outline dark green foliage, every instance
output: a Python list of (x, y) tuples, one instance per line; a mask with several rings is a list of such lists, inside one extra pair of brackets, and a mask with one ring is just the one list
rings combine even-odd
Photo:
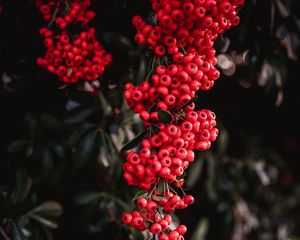
[[(36, 66), (35, 59), (44, 50), (37, 31), (44, 23), (33, 5), (26, 0), (0, 1), (4, 8), (0, 16), (0, 103), (1, 107), (0, 144), (0, 239), (81, 239), (108, 239), (113, 240), (144, 239), (139, 233), (125, 227), (121, 222), (120, 213), (131, 208), (130, 199), (135, 195), (122, 178), (123, 150), (134, 148), (145, 136), (148, 131), (157, 132), (159, 126), (153, 125), (145, 131), (123, 101), (122, 91), (126, 82), (140, 83), (145, 80), (147, 73), (158, 61), (145, 55), (145, 48), (135, 45), (133, 38), (135, 32), (131, 24), (131, 16), (138, 14), (147, 17), (150, 5), (148, 1), (132, 0), (92, 1), (98, 16), (93, 24), (106, 49), (113, 55), (113, 64), (101, 80), (100, 97), (93, 97), (70, 86), (63, 88), (56, 78)], [(199, 240), (231, 239), (264, 240), (283, 239), (300, 240), (299, 203), (300, 199), (299, 168), (300, 133), (298, 109), (300, 109), (299, 88), (300, 5), (298, 0), (248, 0), (240, 12), (241, 24), (219, 39), (216, 46), (222, 76), (211, 91), (198, 93), (198, 98), (184, 104), (182, 108), (195, 101), (197, 109), (206, 108), (216, 111), (220, 135), (210, 152), (198, 154), (187, 175), (185, 188), (195, 196), (196, 202), (193, 206), (179, 213), (180, 219), (188, 225), (189, 231), (186, 239)], [(168, 122), (173, 116), (162, 110), (159, 114), (161, 120)]]

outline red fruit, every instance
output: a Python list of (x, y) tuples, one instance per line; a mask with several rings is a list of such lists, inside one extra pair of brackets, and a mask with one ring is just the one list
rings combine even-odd
[(169, 226), (170, 225), (172, 224), (172, 219), (171, 215), (167, 214), (166, 214), (163, 219), (167, 221)]
[(151, 166), (152, 171), (156, 173), (157, 172), (159, 172), (162, 168), (162, 166), (160, 162), (159, 161), (155, 161), (151, 164), (150, 168)]
[(190, 162), (194, 161), (195, 155), (193, 151), (189, 150), (187, 154), (186, 161)]
[(159, 76), (160, 75), (166, 74), (167, 68), (165, 66), (161, 65), (160, 65), (156, 68), (156, 72)]
[(139, 198), (137, 201), (137, 206), (140, 208), (146, 208), (148, 204), (148, 201), (144, 198)]
[(199, 143), (198, 141), (195, 145), (195, 148), (200, 151), (203, 151), (208, 150), (209, 146), (208, 142), (204, 141), (200, 141)]
[(169, 155), (169, 151), (167, 149), (163, 148), (164, 149), (160, 149), (157, 156), (159, 157), (157, 158), (162, 158), (170, 156)]
[(147, 111), (143, 111), (141, 112), (140, 113), (140, 118), (144, 121), (146, 122), (149, 121), (150, 117), (150, 115)]
[(175, 137), (176, 136), (178, 132), (178, 128), (174, 125), (169, 125), (166, 130), (166, 133), (171, 137)]
[(160, 57), (161, 56), (165, 55), (166, 50), (164, 46), (160, 45), (156, 46), (154, 51), (155, 55)]
[(178, 240), (178, 239), (180, 235), (177, 231), (171, 231), (173, 232), (169, 233), (169, 240)]
[(188, 63), (185, 65), (185, 69), (186, 73), (190, 75), (194, 75), (198, 72), (198, 68), (196, 64), (194, 63), (190, 63), (192, 62)]
[(162, 234), (159, 236), (159, 240), (169, 240), (169, 239), (168, 235), (164, 234)]
[(181, 148), (177, 150), (176, 153), (176, 157), (182, 159), (183, 160), (187, 157), (188, 153), (186, 149), (185, 148)]
[(124, 223), (129, 225), (130, 224), (131, 224), (133, 218), (132, 214), (126, 213), (125, 213), (122, 218), (122, 220)]
[(145, 147), (141, 149), (140, 152), (140, 156), (143, 158), (149, 158), (151, 154), (151, 152), (149, 148), (147, 147)]
[(190, 205), (194, 203), (194, 197), (190, 195), (186, 195), (184, 198), (184, 202), (188, 205)]
[(160, 77), (160, 83), (161, 85), (166, 87), (170, 85), (171, 83), (171, 79), (170, 75), (164, 74)]
[(150, 232), (155, 235), (159, 234), (161, 232), (162, 228), (160, 224), (158, 223), (154, 223), (150, 228)]
[(159, 176), (165, 178), (170, 175), (171, 171), (170, 168), (166, 167), (163, 167), (159, 172)]
[(155, 211), (157, 208), (157, 204), (156, 203), (152, 201), (148, 201), (147, 208), (149, 211)]
[(139, 90), (134, 90), (132, 94), (132, 97), (134, 101), (139, 102), (143, 99), (143, 93)]
[(185, 225), (181, 225), (177, 226), (176, 230), (180, 235), (184, 235), (186, 233), (187, 229)]
[[(161, 232), (167, 231), (168, 226), (172, 221), (171, 216), (167, 215), (161, 221), (156, 212), (158, 203), (163, 209), (164, 213), (171, 212), (179, 208), (184, 208), (193, 203), (194, 199), (191, 195), (187, 195), (182, 199), (176, 194), (166, 194), (161, 200), (162, 190), (156, 186), (159, 181), (172, 182), (175, 187), (182, 187), (185, 179), (178, 178), (195, 158), (194, 150), (206, 150), (210, 148), (211, 142), (216, 140), (218, 133), (215, 116), (210, 110), (194, 111), (196, 103), (190, 103), (182, 109), (178, 108), (191, 100), (199, 89), (207, 91), (213, 87), (215, 80), (219, 79), (220, 73), (215, 67), (217, 63), (216, 52), (213, 46), (218, 36), (233, 25), (238, 24), (239, 20), (236, 9), (244, 0), (217, 1), (213, 0), (173, 1), (167, 0), (165, 1), (152, 1), (152, 9), (156, 15), (155, 19), (148, 23), (144, 22), (140, 16), (135, 16), (132, 21), (138, 31), (134, 39), (139, 43), (145, 43), (154, 54), (153, 66), (158, 65), (153, 72), (149, 73), (149, 78), (139, 86), (126, 85), (125, 98), (134, 112), (139, 114), (145, 125), (150, 131), (141, 144), (142, 148), (138, 154), (133, 152), (127, 155), (127, 161), (124, 165), (124, 177), (129, 185), (136, 185), (151, 192), (147, 206), (147, 215), (143, 217), (153, 223), (149, 230), (161, 240), (175, 240), (184, 239), (182, 235), (186, 232), (186, 228), (183, 224), (167, 234)], [(69, 69), (74, 68), (73, 57), (68, 52), (76, 56), (89, 56), (89, 51), (98, 45), (89, 43), (88, 35), (81, 41), (86, 41), (86, 52), (68, 50), (69, 46), (58, 46), (68, 53), (61, 54), (52, 52), (45, 60), (39, 59), (40, 66), (50, 66), (55, 62), (54, 67), (60, 66), (57, 62), (61, 58), (64, 64), (63, 55), (67, 55), (70, 62), (65, 62)], [(168, 110), (172, 115), (171, 123), (162, 123), (158, 117), (158, 110)], [(93, 64), (101, 65), (102, 61), (87, 60), (83, 69), (84, 77), (90, 78), (90, 70)], [(142, 231), (148, 228), (147, 227), (144, 223), (135, 227)], [(59, 22), (67, 21), (64, 17)], [(69, 82), (73, 77), (65, 79)], [(137, 203), (141, 208), (143, 203)], [(158, 201), (152, 196), (159, 197)], [(52, 35), (46, 38), (53, 39)]]
[(135, 36), (135, 40), (138, 44), (142, 44), (145, 43), (146, 39), (144, 35), (145, 34), (139, 33), (138, 32)]
[(172, 162), (170, 158), (169, 157), (165, 157), (161, 159), (161, 165), (164, 167), (169, 167), (170, 166)]
[(134, 216), (131, 223), (133, 227), (138, 227), (143, 225), (144, 223), (144, 219), (142, 217), (138, 216), (135, 217)]
[(40, 12), (44, 15), (45, 15), (49, 14), (51, 10), (49, 6), (47, 5), (42, 5), (39, 10), (40, 10)]

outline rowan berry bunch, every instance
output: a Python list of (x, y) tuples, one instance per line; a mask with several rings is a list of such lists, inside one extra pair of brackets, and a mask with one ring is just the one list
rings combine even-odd
[[(44, 45), (46, 49), (45, 57), (39, 57), (37, 60), (38, 65), (57, 75), (59, 79), (65, 83), (76, 83), (86, 81), (91, 83), (90, 87), (97, 88), (99, 85), (98, 78), (103, 74), (105, 69), (111, 62), (111, 55), (104, 50), (101, 44), (96, 38), (95, 33), (95, 29), (87, 25), (96, 15), (94, 11), (88, 10), (91, 4), (91, 0), (58, 1), (60, 0), (33, 0), (35, 4), (43, 15), (45, 20), (51, 20), (48, 26), (40, 29), (40, 34), (44, 39)], [(70, 31), (73, 26), (77, 26), (80, 31), (75, 34)]]
[(140, 16), (134, 16), (132, 22), (138, 31), (134, 38), (138, 44), (146, 44), (149, 50), (153, 52), (152, 67), (145, 81), (137, 86), (126, 84), (124, 96), (128, 104), (140, 117), (146, 128), (143, 134), (145, 138), (138, 147), (136, 151), (127, 151), (126, 160), (123, 166), (124, 172), (123, 176), (129, 185), (138, 186), (145, 191), (134, 198), (137, 208), (134, 212), (123, 214), (123, 222), (141, 231), (148, 231), (150, 237), (157, 236), (159, 240), (173, 240), (184, 239), (183, 235), (187, 230), (185, 226), (174, 223), (170, 214), (177, 209), (182, 209), (193, 203), (194, 199), (191, 195), (187, 195), (182, 188), (184, 181), (184, 174), (190, 163), (194, 161), (195, 157), (194, 150), (203, 151), (210, 149), (211, 143), (216, 140), (218, 133), (215, 114), (209, 110), (195, 110), (196, 92), (200, 89), (206, 91), (212, 88), (216, 80), (220, 78), (220, 73), (215, 67), (217, 60), (215, 56), (214, 42), (220, 34), (231, 27), (238, 24), (237, 8), (243, 4), (244, 0), (152, 0), (152, 6), (154, 18), (145, 22)]

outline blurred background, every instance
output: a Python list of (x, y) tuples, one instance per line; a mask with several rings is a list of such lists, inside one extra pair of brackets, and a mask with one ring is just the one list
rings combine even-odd
[[(123, 157), (119, 150), (141, 130), (142, 126), (123, 101), (122, 93), (125, 82), (141, 83), (146, 78), (150, 58), (146, 56), (144, 47), (138, 46), (133, 41), (135, 31), (131, 24), (132, 15), (140, 14), (147, 18), (150, 12), (150, 2), (138, 0), (93, 1), (93, 9), (98, 13), (92, 24), (96, 29), (97, 35), (105, 47), (113, 56), (113, 64), (102, 78), (98, 97), (92, 96), (71, 86), (64, 86), (52, 75), (37, 67), (35, 59), (45, 52), (37, 30), (46, 24), (32, 4), (25, 0), (0, 0), (0, 120), (0, 239), (36, 240), (47, 239), (89, 239), (93, 240), (108, 239), (112, 240), (143, 239), (139, 233), (125, 227), (120, 220), (121, 213), (132, 208), (131, 199), (138, 190), (127, 187), (122, 178), (122, 168)], [(247, 0), (240, 12), (241, 24), (225, 33), (216, 43), (218, 66), (222, 75), (211, 91), (198, 93), (197, 108), (208, 108), (217, 114), (220, 135), (212, 150), (197, 155), (197, 159), (189, 170), (185, 187), (187, 191), (195, 196), (196, 203), (187, 209), (175, 212), (179, 219), (188, 226), (187, 240), (300, 240), (300, 181), (299, 177), (300, 163), (300, 118), (298, 113), (300, 105), (300, 47), (300, 0)]]

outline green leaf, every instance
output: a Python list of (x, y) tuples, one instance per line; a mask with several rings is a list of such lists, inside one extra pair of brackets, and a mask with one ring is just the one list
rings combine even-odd
[(88, 106), (90, 107), (85, 106), (81, 106), (77, 108), (70, 112), (66, 118), (65, 118), (64, 122), (68, 124), (72, 124), (79, 123), (83, 121), (90, 116), (96, 113), (97, 112), (99, 112), (99, 106), (93, 105), (95, 106)]
[(37, 131), (37, 123), (36, 119), (32, 116), (33, 115), (27, 114), (25, 118), (26, 123), (27, 127), (30, 137), (30, 139), (34, 139), (35, 136)]
[(111, 115), (112, 111), (112, 107), (111, 106), (107, 101), (104, 95), (100, 90), (99, 93), (99, 99), (101, 103), (104, 114), (104, 116), (108, 116)]
[(105, 199), (108, 200), (112, 201), (116, 203), (122, 207), (122, 208), (126, 210), (127, 209), (129, 209), (129, 205), (121, 199), (117, 197), (111, 193), (101, 192), (100, 195), (100, 197)]
[(207, 176), (206, 187), (209, 199), (212, 201), (216, 201), (218, 196), (217, 194), (216, 175), (216, 170), (217, 172), (216, 166), (216, 162), (211, 152), (209, 152), (206, 154), (207, 162)]
[(54, 165), (54, 159), (53, 152), (51, 150), (51, 146), (50, 148), (49, 144), (44, 144), (46, 145), (41, 146), (42, 158), (43, 170), (43, 175), (47, 177), (52, 177), (50, 176), (52, 169), (53, 171)]
[(185, 108), (186, 107), (197, 100), (198, 96), (197, 95), (185, 103), (181, 106), (176, 109), (175, 111), (178, 111)]
[(153, 112), (155, 109), (160, 99), (157, 100), (157, 101), (152, 104), (148, 110), (149, 113)]
[(64, 147), (58, 144), (53, 144), (52, 146), (51, 144), (51, 148), (53, 152), (53, 154), (54, 152), (56, 156), (60, 158), (64, 158), (65, 154), (65, 150)]
[(48, 227), (53, 229), (57, 229), (58, 228), (58, 224), (54, 221), (46, 218), (44, 218), (38, 215), (32, 214), (34, 215), (29, 216), (33, 219), (34, 219), (44, 225)]
[(229, 140), (229, 134), (227, 130), (228, 129), (226, 129), (222, 126), (218, 129), (220, 129), (220, 133), (217, 140), (218, 148), (217, 146), (218, 152), (218, 154), (221, 156), (225, 155), (228, 148)]
[(86, 135), (79, 144), (76, 150), (73, 154), (74, 158), (73, 157), (75, 167), (79, 168), (80, 167), (84, 166), (91, 158), (93, 154), (94, 152), (95, 154), (95, 149), (97, 133), (96, 131), (92, 131), (87, 134)]
[(40, 120), (43, 126), (48, 130), (55, 133), (60, 134), (63, 129), (63, 124), (56, 118), (55, 117), (48, 114), (43, 114), (40, 116)]
[(30, 190), (32, 183), (32, 182), (28, 175), (27, 174), (25, 169), (23, 168), (19, 168), (16, 173), (16, 179), (14, 189), (12, 193), (11, 198), (14, 204), (22, 202), (26, 199)]
[(17, 224), (12, 221), (10, 221), (10, 222), (12, 226), (12, 231), (13, 239), (16, 240), (26, 240), (28, 239), (25, 235), (21, 229)]
[(148, 192), (146, 190), (142, 190), (142, 191), (137, 192), (133, 198), (133, 201), (137, 200), (139, 198), (146, 197)]
[(35, 214), (52, 217), (58, 217), (62, 215), (63, 211), (62, 205), (57, 202), (53, 201), (47, 201), (38, 206), (32, 210), (31, 209), (30, 214)]
[(27, 148), (30, 143), (28, 140), (17, 140), (15, 141), (10, 144), (9, 143), (8, 150), (9, 152), (14, 153), (12, 152), (17, 152), (25, 149), (26, 148)]
[(98, 142), (98, 151), (97, 160), (99, 164), (105, 166), (103, 167), (108, 167), (111, 163), (110, 158), (111, 160), (111, 157), (109, 151), (109, 146), (106, 139), (105, 134), (101, 131), (100, 133), (99, 131)]
[(154, 134), (158, 134), (160, 131), (160, 127), (155, 124), (152, 124), (151, 126), (152, 130), (156, 133)]
[(41, 227), (43, 232), (42, 233), (42, 234), (45, 238), (45, 240), (53, 240), (53, 237), (51, 231), (47, 228), (48, 227), (42, 224)]
[(165, 123), (169, 123), (171, 122), (173, 118), (172, 114), (168, 111), (167, 111), (162, 110), (158, 111), (158, 117), (161, 122)]
[(143, 130), (141, 133), (140, 133), (132, 140), (125, 145), (121, 150), (122, 151), (126, 151), (131, 149), (138, 145), (146, 136), (148, 132), (148, 129)]
[(88, 132), (94, 128), (96, 128), (96, 125), (92, 124), (84, 123), (83, 125), (73, 132), (73, 133), (69, 138), (68, 143), (71, 147), (75, 147), (78, 143), (85, 135)]
[(126, 51), (135, 51), (135, 49), (128, 39), (124, 36), (123, 35), (112, 32), (108, 32), (103, 34), (103, 40), (108, 44), (110, 44), (120, 48)]
[(75, 203), (79, 205), (85, 205), (95, 201), (97, 201), (99, 200), (101, 196), (99, 192), (93, 192), (89, 191), (87, 192), (82, 192), (78, 194), (75, 198)]
[(189, 173), (187, 177), (186, 182), (187, 187), (192, 188), (197, 182), (201, 176), (203, 168), (204, 162), (204, 160), (202, 159), (195, 159), (197, 160), (193, 163), (193, 167), (191, 169), (190, 167)]
[(138, 68), (136, 72), (136, 76), (135, 77), (138, 83), (141, 83), (145, 78), (146, 77), (145, 74), (147, 72), (146, 67), (147, 69), (146, 63), (146, 59), (144, 55), (143, 54), (139, 54), (139, 64)]
[(146, 237), (148, 237), (148, 238), (148, 240), (150, 236), (145, 236), (145, 234), (147, 234), (146, 232), (142, 232), (137, 230), (133, 228), (130, 228), (131, 233), (130, 234), (130, 239), (139, 240), (147, 239)]
[(204, 240), (206, 239), (206, 235), (208, 231), (209, 226), (209, 222), (208, 219), (204, 218), (198, 223), (198, 224), (195, 231), (194, 232), (191, 238), (191, 240)]
[(56, 221), (56, 218), (62, 215), (63, 210), (62, 206), (58, 203), (54, 201), (48, 201), (44, 203), (35, 208), (28, 213), (29, 217), (50, 228), (54, 229), (58, 228), (58, 225)]

